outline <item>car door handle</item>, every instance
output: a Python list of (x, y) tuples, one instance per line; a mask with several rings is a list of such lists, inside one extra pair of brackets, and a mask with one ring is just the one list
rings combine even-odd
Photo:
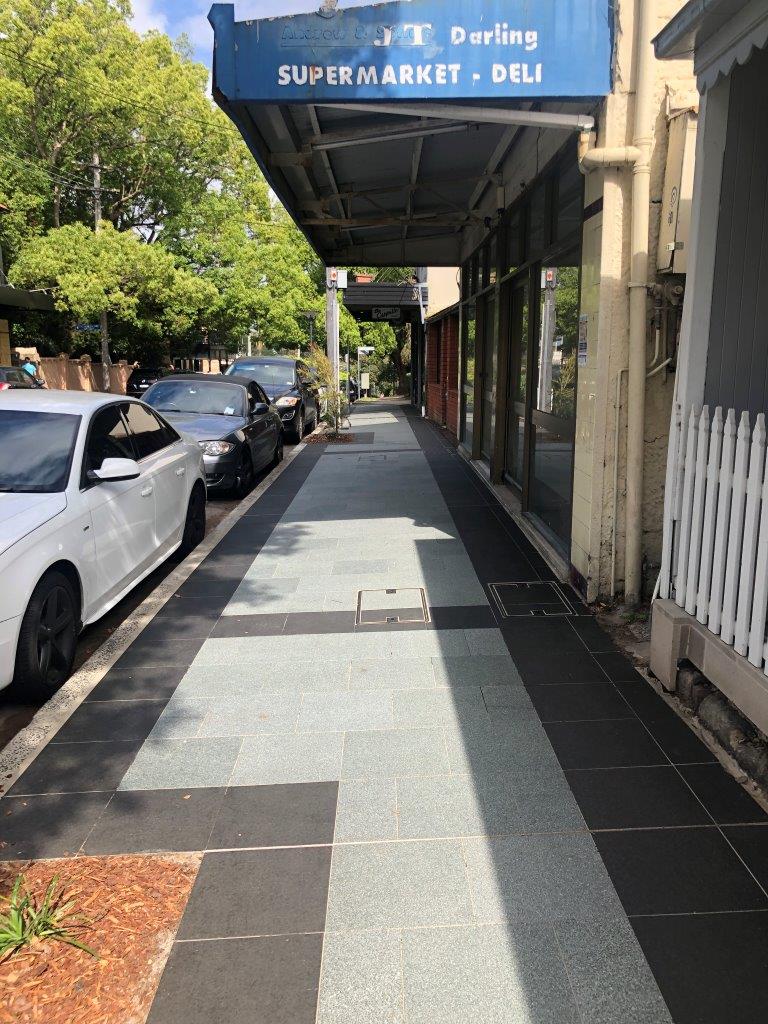
[(176, 476), (180, 477), (184, 475), (185, 475), (186, 469), (185, 467), (181, 467), (176, 469), (175, 474)]
[(153, 486), (147, 486), (141, 490), (141, 496), (144, 497), (150, 496), (153, 492)]

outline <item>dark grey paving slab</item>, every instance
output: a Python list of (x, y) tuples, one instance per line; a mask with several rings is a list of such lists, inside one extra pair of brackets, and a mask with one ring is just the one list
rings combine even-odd
[[(174, 666), (185, 667), (191, 665), (204, 641), (202, 638), (189, 639), (183, 644), (170, 640), (142, 641), (141, 635), (115, 663), (114, 669), (142, 669), (152, 666)], [(205, 593), (210, 584), (197, 580), (202, 592)], [(195, 579), (195, 573), (189, 580)]]
[(611, 683), (606, 682), (595, 683), (539, 684), (529, 685), (527, 689), (531, 700), (543, 722), (561, 722), (635, 718), (634, 713)]
[(497, 1024), (514, 1021), (542, 1024), (581, 1024), (554, 933), (551, 928), (517, 922), (513, 927), (468, 927), (403, 931), (403, 967), (406, 1013), (409, 1024), (465, 1024), (470, 1021)]
[[(628, 915), (702, 913), (768, 909), (768, 899), (718, 829), (712, 828), (662, 829), (595, 833), (595, 840)], [(664, 864), (664, 872), (657, 871), (660, 864)]]
[(202, 789), (120, 792), (116, 793), (88, 837), (84, 852), (90, 855), (194, 851), (205, 850), (224, 794), (221, 788)]
[(687, 783), (718, 824), (768, 823), (768, 815), (752, 796), (718, 764), (679, 765), (679, 771)]
[(208, 849), (228, 849), (250, 847), (291, 846), (326, 844), (333, 842), (337, 803), (338, 783), (331, 782), (273, 786), (235, 787), (229, 788), (220, 803), (214, 827), (208, 841)]
[(614, 650), (605, 652), (596, 652), (593, 656), (611, 681), (625, 681), (630, 682), (642, 680), (642, 677), (628, 658)]
[(338, 931), (459, 924), (473, 921), (472, 906), (459, 842), (446, 840), (434, 842), (385, 843), (339, 846), (335, 847), (328, 901), (327, 929)]
[(618, 918), (607, 922), (561, 922), (555, 925), (555, 932), (581, 1020), (596, 1024), (672, 1024), (672, 1018), (628, 920)]
[(80, 848), (109, 801), (111, 793), (87, 793), (32, 796), (4, 797), (0, 803), (0, 858), (7, 860), (18, 860), (74, 856)]
[(9, 791), (9, 795), (20, 795), (54, 793), (114, 792), (141, 745), (141, 741), (134, 740), (129, 742), (69, 743), (47, 744)]
[(331, 857), (330, 846), (205, 854), (178, 931), (178, 939), (193, 939), (316, 933), (324, 931)]
[(747, 826), (732, 826), (724, 828), (724, 833), (728, 841), (732, 845), (764, 890), (768, 891), (768, 825), (759, 824)]
[(656, 767), (618, 768), (566, 772), (569, 784), (590, 829), (613, 829), (707, 825), (713, 824), (710, 816), (673, 767)]
[(668, 764), (667, 757), (642, 724), (636, 720), (625, 720), (558, 723), (546, 723), (545, 729), (563, 769), (613, 768), (631, 766), (651, 766)]
[(517, 667), (525, 684), (575, 683), (604, 681), (607, 677), (594, 655), (584, 651), (568, 650), (562, 651), (539, 649), (531, 649), (514, 653)]
[(148, 1024), (211, 1024), (215, 1021), (254, 1024), (315, 1024), (315, 1019), (323, 937), (316, 935), (296, 935), (267, 938), (230, 940), (219, 942), (185, 942), (175, 944), (162, 977), (148, 1020)]
[(164, 700), (118, 701), (83, 704), (78, 707), (52, 740), (53, 744), (76, 742), (142, 741), (147, 737), (166, 706), (168, 701)]
[(726, 1021), (736, 1024), (748, 1024), (765, 1019), (768, 1014), (768, 959), (765, 954), (768, 943), (768, 913), (718, 913), (632, 918), (632, 925), (676, 1024), (721, 1024)]
[(126, 669), (112, 668), (86, 697), (84, 703), (90, 703), (106, 701), (153, 700), (163, 700), (171, 697), (186, 672), (186, 666), (146, 666)]

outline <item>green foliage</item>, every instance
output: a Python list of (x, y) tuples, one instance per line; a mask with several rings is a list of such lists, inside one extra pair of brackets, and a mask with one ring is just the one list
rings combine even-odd
[(7, 911), (0, 914), (0, 961), (38, 943), (56, 941), (72, 946), (98, 958), (97, 954), (77, 938), (77, 934), (88, 927), (88, 922), (80, 915), (74, 913), (75, 901), (68, 898), (59, 884), (58, 876), (53, 877), (41, 900), (37, 900), (24, 886), (24, 877), (20, 875), (16, 878), (10, 897), (1, 898), (7, 905)]
[(331, 433), (335, 435), (339, 434), (349, 411), (345, 395), (340, 389), (331, 362), (325, 352), (317, 346), (312, 345), (306, 359), (307, 363), (314, 371), (315, 376), (320, 388), (324, 407), (323, 420), (330, 427)]
[[(65, 327), (53, 330), (49, 320), (29, 321), (18, 333), (44, 351), (98, 351), (97, 336), (72, 333), (76, 321), (94, 322), (108, 310), (112, 355), (154, 361), (166, 354), (190, 355), (200, 343), (212, 342), (233, 351), (244, 348), (245, 338), (263, 348), (307, 347), (310, 339), (310, 315), (314, 315), (314, 336), (320, 345), (325, 341), (325, 267), (270, 192), (268, 185), (234, 126), (207, 96), (208, 70), (191, 60), (187, 45), (155, 31), (140, 35), (129, 26), (129, 0), (0, 0), (0, 105), (0, 201), (12, 210), (0, 218), (0, 240), (10, 278), (19, 285), (53, 288)], [(340, 346), (355, 363), (357, 345), (374, 343), (384, 376), (399, 348), (387, 325), (374, 326), (375, 343), (342, 305), (340, 313)], [(96, 153), (101, 167), (103, 230), (94, 235), (93, 169)], [(394, 272), (400, 280), (408, 269)]]

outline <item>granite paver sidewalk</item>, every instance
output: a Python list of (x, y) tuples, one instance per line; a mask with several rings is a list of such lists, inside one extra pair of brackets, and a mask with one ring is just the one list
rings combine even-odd
[[(767, 1010), (766, 816), (722, 771), (707, 750), (616, 651), (569, 588), (561, 587), (510, 519), (433, 428), (396, 403), (365, 407), (353, 416), (356, 445), (309, 445), (191, 577), (2, 800), (0, 823), (6, 858), (197, 850), (206, 854), (151, 1012), (150, 1024), (510, 1024), (656, 1024), (756, 1020)], [(561, 607), (556, 615), (532, 615), (540, 605)]]

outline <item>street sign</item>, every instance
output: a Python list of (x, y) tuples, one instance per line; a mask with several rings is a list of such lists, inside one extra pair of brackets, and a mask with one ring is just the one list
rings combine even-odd
[(83, 333), (99, 333), (100, 329), (100, 324), (75, 324), (75, 331)]
[(309, 14), (236, 22), (232, 4), (215, 4), (208, 16), (215, 30), (216, 86), (228, 100), (272, 103), (395, 100), (449, 100), (598, 96), (611, 92), (613, 0), (435, 0), (394, 0), (342, 10), (329, 6)]
[(400, 307), (395, 306), (387, 307), (372, 307), (372, 320), (376, 322), (399, 322), (401, 319), (401, 311)]

